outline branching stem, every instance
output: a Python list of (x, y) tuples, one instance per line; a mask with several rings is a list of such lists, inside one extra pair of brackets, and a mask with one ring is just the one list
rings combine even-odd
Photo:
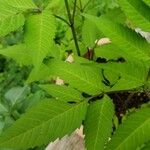
[(68, 0), (64, 0), (65, 2), (66, 9), (69, 21), (70, 26), (72, 33), (74, 41), (78, 56), (81, 56), (79, 47), (76, 33), (75, 29), (74, 22), (75, 17), (76, 9), (77, 0), (75, 0), (74, 4), (73, 15), (71, 15), (71, 13), (69, 5)]
[(55, 17), (61, 20), (67, 24), (69, 27), (70, 25), (70, 23), (66, 20), (63, 18), (54, 14)]

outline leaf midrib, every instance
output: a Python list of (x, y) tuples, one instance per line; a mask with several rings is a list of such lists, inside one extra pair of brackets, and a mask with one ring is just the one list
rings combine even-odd
[[(128, 6), (129, 4), (133, 11), (134, 9), (135, 13), (136, 11), (138, 15), (142, 18), (143, 18), (148, 24), (149, 20), (140, 13), (140, 11), (139, 11), (127, 0), (126, 0), (128, 4)], [(129, 15), (128, 17), (130, 17)], [(150, 23), (149, 23), (149, 24), (150, 24)]]
[(51, 120), (56, 119), (60, 117), (61, 116), (62, 116), (67, 113), (71, 111), (76, 108), (78, 108), (81, 104), (84, 105), (82, 104), (86, 102), (81, 102), (83, 103), (79, 103), (74, 107), (70, 107), (70, 109), (67, 109), (69, 110), (62, 112), (64, 113), (59, 114), (56, 116), (52, 118), (51, 118), (44, 122), (40, 124), (35, 127), (29, 129), (29, 130), (22, 132), (22, 133), (12, 137), (4, 142), (0, 143), (0, 145), (4, 145), (4, 144), (9, 142), (10, 141), (11, 141), (16, 138), (29, 132), (32, 132), (32, 130), (39, 127), (45, 125), (43, 124), (48, 124), (46, 123), (53, 121)]
[(150, 123), (150, 118), (146, 119), (148, 120), (145, 120), (143, 124), (142, 124), (138, 127), (130, 134), (128, 135), (126, 139), (117, 146), (118, 147), (114, 149), (116, 150), (120, 150), (119, 149), (126, 141), (128, 141), (128, 139), (132, 136), (137, 132), (139, 132), (137, 131), (141, 129), (139, 128), (141, 128), (147, 124), (149, 121)]
[[(95, 138), (96, 137), (97, 137), (94, 143), (94, 150), (96, 150), (96, 145), (98, 141), (98, 136), (100, 128), (100, 125), (99, 124), (100, 124), (102, 119), (100, 114), (99, 119), (100, 118), (98, 122), (98, 127), (96, 134)], [(107, 102), (108, 101), (104, 100), (102, 105), (101, 108), (100, 113), (101, 115), (103, 111), (103, 108), (105, 111), (105, 105)], [(108, 120), (106, 117), (105, 118)]]
[[(82, 99), (78, 97), (76, 98), (72, 95), (74, 94), (70, 94), (65, 92), (61, 92), (61, 90), (58, 90), (54, 88), (50, 90), (54, 90), (52, 91), (57, 92), (61, 94), (66, 95), (66, 97), (72, 97), (70, 98), (80, 100)], [(45, 90), (50, 91), (48, 89)], [(44, 87), (44, 89), (45, 89), (45, 88)]]
[(117, 69), (114, 71), (115, 70), (110, 67), (107, 67), (107, 65), (105, 66), (98, 66), (101, 68), (107, 69), (113, 72), (119, 73), (121, 76), (126, 77), (132, 80), (142, 84), (145, 82), (143, 81), (142, 80), (137, 78), (133, 76), (128, 76), (130, 75), (125, 72), (122, 73), (122, 72)]
[(40, 29), (39, 30), (38, 43), (38, 49), (36, 59), (36, 64), (38, 62), (41, 55), (42, 46), (41, 42), (42, 44), (42, 40), (43, 26), (43, 13), (40, 17), (39, 15), (39, 20), (40, 24), (39, 22), (40, 26), (39, 24)]
[[(123, 38), (120, 34), (117, 34), (118, 31), (114, 31), (113, 33), (112, 30), (109, 29), (107, 26), (105, 26), (105, 23), (103, 24), (103, 21), (101, 21), (101, 24), (103, 24), (103, 28), (105, 28), (105, 30), (109, 31), (107, 33), (111, 33), (117, 37), (119, 36), (120, 41), (125, 41), (126, 44), (125, 45), (129, 44), (131, 48), (130, 49), (132, 48), (132, 49), (137, 49), (138, 50), (138, 53), (142, 54), (142, 55), (146, 55), (148, 57), (146, 54), (146, 53), (143, 52), (144, 51), (139, 48), (139, 47), (137, 47), (134, 44), (127, 40), (126, 38)], [(125, 48), (122, 48), (122, 46), (121, 46), (121, 49), (124, 49), (125, 50)], [(117, 45), (120, 48), (120, 45)], [(101, 30), (101, 32), (104, 32)], [(103, 20), (103, 18), (101, 20)], [(107, 22), (108, 20), (106, 20)], [(107, 35), (104, 33), (104, 34)], [(113, 23), (113, 22), (112, 22)], [(98, 25), (97, 26), (98, 26)], [(99, 27), (98, 27), (99, 28)], [(106, 27), (107, 27), (107, 28)], [(116, 45), (116, 44), (115, 44)], [(124, 46), (123, 46), (124, 47)], [(150, 58), (149, 59), (150, 59)]]
[[(93, 87), (93, 89), (98, 91), (101, 87), (97, 85), (99, 84), (94, 85), (96, 84), (93, 84), (93, 82), (90, 82), (88, 78), (88, 80), (83, 79), (85, 78), (80, 78), (80, 76), (76, 74), (74, 74), (68, 70), (65, 69), (65, 70), (61, 68), (59, 69), (61, 69), (67, 73), (69, 73), (71, 75), (76, 77), (77, 78), (78, 78), (89, 85), (91, 86), (89, 87)], [(84, 75), (85, 73), (83, 69)], [(87, 79), (87, 78), (86, 77), (86, 79)], [(96, 88), (95, 89), (95, 87), (96, 87)]]

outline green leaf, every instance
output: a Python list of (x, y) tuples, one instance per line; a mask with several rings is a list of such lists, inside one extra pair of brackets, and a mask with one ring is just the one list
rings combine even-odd
[[(0, 103), (0, 114), (3, 115), (5, 114), (3, 113), (7, 113), (9, 110), (8, 109), (4, 104)], [(0, 128), (0, 133), (1, 131), (1, 126)], [(1, 125), (1, 120), (0, 123)]]
[(49, 55), (49, 56), (53, 57), (57, 59), (61, 59), (60, 60), (63, 58), (64, 54), (63, 50), (62, 50), (60, 45), (54, 43), (51, 47), (52, 50), (51, 51)]
[(122, 58), (120, 57), (125, 58), (127, 58), (124, 56), (127, 56), (123, 53), (124, 52), (119, 49), (117, 49), (117, 47), (115, 45), (111, 44), (106, 44), (108, 45), (103, 45), (98, 47), (94, 49), (95, 55), (97, 57), (106, 58), (108, 60), (116, 59), (115, 60), (118, 58)]
[[(144, 85), (145, 85), (147, 74), (148, 76), (148, 72), (149, 68), (144, 65), (146, 64), (136, 61), (138, 62), (134, 62), (116, 63), (98, 64), (99, 67), (104, 70), (103, 73), (103, 74), (107, 80), (109, 80), (111, 86), (110, 88), (106, 88), (106, 91), (115, 91), (128, 90), (143, 86)], [(116, 80), (111, 80), (114, 79)]]
[[(0, 134), (1, 134), (3, 130), (6, 123), (4, 119), (1, 117), (0, 120)], [(0, 150), (2, 150), (1, 148)]]
[(88, 15), (83, 15), (87, 18), (88, 18), (96, 24), (98, 28), (106, 37), (110, 38), (111, 42), (117, 47), (128, 54), (130, 58), (133, 58), (144, 61), (149, 61), (150, 59), (149, 55), (150, 56), (149, 52), (150, 46), (144, 38), (143, 38), (133, 31), (123, 26), (113, 22), (108, 19), (104, 16), (97, 18), (99, 17), (96, 17)]
[(30, 16), (27, 20), (25, 28), (25, 42), (28, 48), (29, 49), (31, 50), (31, 54), (33, 59), (33, 63), (36, 68), (39, 69), (40, 65), (41, 65), (43, 60), (47, 55), (48, 53), (52, 51), (51, 47), (53, 44), (53, 39), (55, 35), (56, 28), (55, 24), (55, 20), (53, 16), (50, 11), (44, 11), (40, 14), (38, 14)]
[[(53, 77), (51, 69), (48, 68), (50, 67), (46, 66), (48, 65), (42, 64), (40, 67), (38, 74), (37, 73), (35, 68), (33, 69), (32, 70), (28, 78), (27, 82), (30, 83), (34, 81), (44, 80), (48, 80)], [(82, 58), (84, 57), (73, 56), (76, 64), (78, 63), (79, 67), (81, 63), (82, 64), (87, 64), (89, 63), (90, 64), (94, 62), (87, 60), (89, 59)]]
[(5, 6), (7, 5), (11, 7), (15, 8), (22, 11), (24, 10), (31, 9), (36, 9), (37, 7), (33, 2), (32, 0), (10, 0), (12, 1), (8, 0), (0, 0), (4, 2), (2, 3), (6, 5)]
[(126, 20), (126, 16), (125, 15), (120, 8), (120, 7), (113, 9), (108, 11), (105, 15), (106, 16), (111, 20), (117, 23), (124, 24)]
[(24, 25), (25, 20), (23, 15), (22, 14), (19, 14), (15, 15), (9, 16), (5, 18), (1, 18), (0, 16), (0, 37), (3, 36), (4, 36), (11, 32), (16, 30), (20, 27)]
[(97, 100), (97, 101), (90, 104), (87, 111), (87, 114), (85, 122), (85, 142), (87, 150), (103, 150), (105, 145), (108, 141), (109, 137), (111, 136), (112, 128), (113, 125), (112, 121), (114, 114), (114, 108), (112, 100), (108, 97), (106, 96), (101, 100)]
[(121, 124), (116, 132), (112, 138), (109, 145), (108, 144), (107, 150), (134, 150), (140, 146), (141, 146), (145, 143), (149, 141), (150, 133), (150, 109), (148, 108), (142, 108), (142, 109), (128, 117), (128, 119)]
[(54, 60), (51, 60), (48, 65), (49, 69), (50, 67), (50, 74), (56, 76), (56, 77), (60, 77), (62, 79), (71, 86), (83, 92), (93, 95), (98, 94), (102, 92), (103, 88), (104, 85), (101, 82), (102, 78), (100, 74), (100, 71), (94, 68), (86, 66), (83, 66), (79, 64), (71, 64), (66, 62)]
[(4, 148), (25, 149), (43, 145), (43, 144), (47, 144), (49, 141), (53, 141), (57, 138), (60, 137), (60, 138), (67, 134), (69, 134), (72, 132), (81, 125), (83, 119), (84, 119), (86, 111), (87, 106), (88, 105), (84, 102), (77, 104), (72, 104), (64, 103), (53, 100), (45, 100), (33, 108), (30, 109), (26, 114), (22, 116), (22, 118), (18, 120), (9, 128), (4, 132), (0, 138), (0, 147)]
[(135, 28), (138, 27), (145, 31), (150, 31), (150, 16), (149, 18), (150, 11), (149, 7), (145, 5), (146, 4), (141, 1), (143, 0), (119, 0), (119, 4), (121, 7), (121, 8), (126, 15), (131, 21), (134, 24)]
[(143, 150), (149, 150), (150, 148), (150, 140), (148, 143), (144, 144), (144, 148), (140, 149)]
[(0, 0), (0, 36), (4, 36), (8, 34), (8, 33), (16, 30), (20, 27), (24, 25), (24, 20), (25, 22), (24, 16), (20, 13), (28, 9), (37, 8), (33, 2), (31, 1), (33, 0)]
[(6, 1), (2, 0), (0, 0), (0, 20), (5, 18), (8, 17), (16, 15), (18, 12), (15, 8), (12, 7), (7, 4)]
[(43, 91), (39, 90), (35, 92), (36, 93), (31, 94), (27, 97), (26, 97), (22, 103), (22, 105), (19, 109), (21, 113), (25, 112), (32, 107), (36, 105), (41, 101), (43, 101), (41, 100), (45, 97), (45, 93)]
[(23, 65), (27, 65), (32, 64), (32, 60), (28, 50), (27, 51), (26, 45), (22, 44), (18, 45), (16, 45), (8, 47), (4, 49), (2, 49), (0, 50), (0, 54), (4, 55), (5, 56), (13, 59), (18, 63)]
[[(119, 60), (117, 59), (122, 58), (126, 61), (130, 62), (132, 58), (131, 58), (132, 56), (127, 52), (129, 51), (124, 51), (118, 48), (115, 44), (111, 43), (109, 44), (103, 45), (95, 48), (94, 50), (96, 58), (97, 57), (99, 57), (104, 58), (108, 60)], [(136, 62), (137, 62), (137, 60), (133, 60)]]
[(47, 65), (43, 64), (40, 66), (39, 72), (37, 74), (37, 71), (34, 67), (32, 70), (30, 73), (30, 74), (27, 80), (27, 83), (30, 83), (36, 81), (43, 80), (47, 80), (51, 79), (49, 78), (53, 76), (51, 76), (51, 71)]
[(62, 86), (53, 84), (48, 84), (46, 85), (40, 85), (41, 88), (51, 95), (59, 100), (61, 100), (65, 102), (70, 102), (68, 101), (72, 102), (73, 101), (78, 102), (84, 99), (81, 93), (81, 92), (78, 91), (69, 86), (61, 85)]
[(5, 97), (9, 102), (10, 100), (11, 105), (13, 106), (18, 103), (26, 97), (30, 90), (31, 89), (27, 86), (21, 87), (17, 86), (19, 87), (14, 87), (10, 89), (10, 90), (5, 93)]
[(150, 7), (150, 0), (144, 0), (142, 1)]
[(62, 10), (62, 7), (64, 10), (65, 4), (62, 0), (54, 0), (56, 1), (51, 0), (46, 8), (47, 9), (53, 9), (53, 11), (56, 11), (57, 9), (60, 10), (58, 9)]
[(90, 48), (94, 47), (95, 43), (95, 42), (97, 39), (97, 29), (95, 25), (96, 24), (92, 24), (94, 23), (88, 20), (86, 20), (85, 19), (84, 24), (82, 28), (82, 35), (83, 43), (84, 43), (86, 47), (90, 47)]

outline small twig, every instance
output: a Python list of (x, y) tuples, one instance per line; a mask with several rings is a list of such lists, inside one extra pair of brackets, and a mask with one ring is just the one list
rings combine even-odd
[(94, 99), (100, 97), (101, 97), (105, 94), (104, 93), (100, 93), (100, 94), (95, 95), (87, 98), (88, 102), (89, 102)]
[(61, 20), (67, 24), (69, 27), (70, 25), (70, 23), (66, 20), (63, 18), (54, 14), (55, 17)]
[(64, 0), (65, 2), (65, 4), (67, 12), (68, 18), (70, 23), (72, 24), (72, 17), (70, 12), (70, 8), (69, 5), (68, 0)]
[(83, 9), (81, 0), (79, 0), (80, 6), (80, 11), (83, 12)]
[(70, 26), (72, 33), (74, 41), (78, 56), (81, 56), (79, 47), (77, 38), (75, 29), (74, 24), (74, 20), (76, 9), (76, 2), (78, 1), (75, 0), (75, 4), (73, 14), (73, 18), (71, 14), (69, 5), (68, 0), (64, 0), (65, 2), (65, 4), (67, 12), (70, 25)]
[(75, 0), (74, 3), (74, 5), (72, 17), (72, 22), (74, 25), (75, 14), (76, 12), (77, 0)]

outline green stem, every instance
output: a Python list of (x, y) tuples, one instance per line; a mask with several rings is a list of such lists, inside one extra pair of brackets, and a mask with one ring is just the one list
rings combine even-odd
[(54, 16), (58, 19), (62, 20), (64, 22), (69, 26), (70, 26), (70, 23), (68, 21), (61, 17), (54, 14)]
[(65, 4), (67, 12), (70, 25), (70, 26), (72, 33), (74, 41), (78, 56), (81, 56), (79, 47), (76, 33), (74, 23), (76, 8), (76, 6), (77, 0), (75, 0), (73, 14), (72, 16), (71, 13), (69, 5), (68, 0), (64, 0), (65, 2)]

